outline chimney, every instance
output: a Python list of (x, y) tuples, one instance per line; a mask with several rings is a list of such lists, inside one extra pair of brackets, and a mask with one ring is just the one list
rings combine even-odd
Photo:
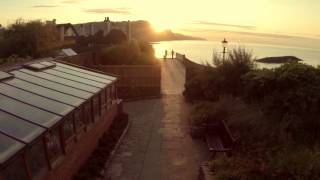
[(104, 35), (105, 37), (111, 30), (111, 23), (109, 17), (105, 18), (105, 21), (103, 21), (107, 24), (105, 24)]

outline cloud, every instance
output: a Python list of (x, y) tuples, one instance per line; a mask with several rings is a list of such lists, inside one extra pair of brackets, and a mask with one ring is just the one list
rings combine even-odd
[(61, 3), (70, 4), (81, 3), (79, 2), (87, 1), (85, 0), (64, 0), (66, 1), (62, 1)]
[(270, 33), (249, 32), (241, 31), (222, 30), (218, 29), (202, 29), (198, 28), (200, 29), (180, 29), (183, 31), (195, 33), (227, 33), (243, 35), (260, 37), (269, 38), (273, 38), (290, 39), (313, 39), (315, 38), (301, 36), (291, 35), (280, 34)]
[(108, 13), (113, 14), (123, 14), (123, 15), (127, 14), (131, 14), (130, 10), (127, 8), (102, 8), (100, 9), (85, 9), (84, 11), (88, 13), (104, 14)]
[(34, 5), (36, 6), (32, 6), (32, 8), (54, 8), (59, 6), (53, 5)]
[(232, 24), (228, 24), (220, 23), (205, 21), (197, 21), (193, 22), (196, 24), (205, 25), (215, 26), (230, 27), (241, 29), (252, 30), (254, 30), (258, 28), (255, 26), (240, 25)]

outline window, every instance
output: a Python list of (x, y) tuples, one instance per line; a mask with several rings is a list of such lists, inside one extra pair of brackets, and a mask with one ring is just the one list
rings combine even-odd
[(88, 124), (93, 121), (92, 118), (92, 113), (91, 109), (92, 111), (91, 104), (90, 102), (86, 103), (85, 106), (84, 115), (86, 123)]
[(93, 106), (94, 120), (95, 120), (99, 117), (101, 108), (99, 102), (99, 96), (97, 95), (92, 99), (93, 101)]
[(45, 136), (46, 140), (46, 144), (48, 152), (48, 156), (50, 160), (51, 164), (53, 164), (62, 154), (62, 149), (60, 139), (59, 128), (57, 127), (52, 130), (49, 131)]
[(112, 84), (112, 96), (115, 101), (116, 98), (116, 88), (115, 84)]
[(74, 128), (73, 118), (73, 114), (69, 114), (65, 119), (63, 123), (63, 127), (64, 137), (65, 142), (67, 142), (71, 141), (75, 133), (74, 134), (74, 130), (75, 126)]
[(86, 119), (83, 115), (84, 113), (83, 114), (84, 110), (84, 106), (81, 107), (83, 108), (79, 108), (75, 110), (74, 115), (75, 123), (77, 131), (77, 133), (81, 132), (82, 130), (83, 129), (84, 129), (86, 122), (85, 118)]
[(42, 140), (40, 140), (33, 144), (32, 147), (27, 152), (27, 162), (31, 172), (33, 178), (34, 176), (35, 180), (37, 177), (41, 177), (42, 175), (48, 171), (48, 166), (47, 161), (45, 155), (45, 151), (44, 144)]
[(106, 103), (106, 95), (105, 90), (100, 93), (100, 97), (101, 99), (100, 100), (101, 104), (101, 108), (103, 108)]
[(1, 172), (0, 179), (2, 180), (1, 177), (5, 180), (23, 180), (28, 179), (27, 170), (25, 164), (21, 155), (20, 156), (8, 165), (5, 169), (1, 170)]

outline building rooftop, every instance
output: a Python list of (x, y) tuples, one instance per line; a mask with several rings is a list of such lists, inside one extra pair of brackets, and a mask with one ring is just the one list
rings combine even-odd
[(53, 59), (42, 59), (32, 63), (24, 64), (6, 72), (0, 71), (0, 167), (10, 159), (32, 143), (36, 139), (49, 130), (56, 126), (66, 117), (95, 96), (105, 95), (107, 87), (117, 81), (116, 77), (62, 62), (57, 61)]

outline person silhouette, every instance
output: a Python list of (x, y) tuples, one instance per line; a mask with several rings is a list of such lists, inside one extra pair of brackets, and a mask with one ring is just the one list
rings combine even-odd
[(164, 59), (166, 59), (168, 54), (168, 51), (166, 49), (165, 52)]
[(173, 48), (171, 52), (172, 58), (173, 60), (174, 54)]

